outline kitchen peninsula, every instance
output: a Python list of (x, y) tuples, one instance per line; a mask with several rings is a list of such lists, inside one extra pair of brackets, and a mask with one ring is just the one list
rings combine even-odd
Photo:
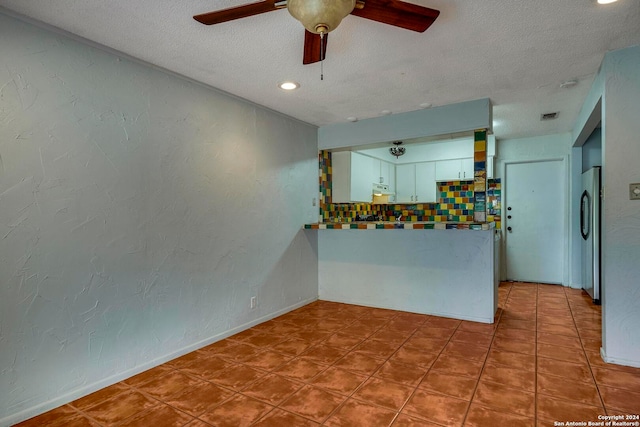
[(469, 228), (464, 224), (447, 224), (415, 224), (387, 224), (385, 228), (371, 228), (372, 224), (366, 224), (369, 228), (356, 228), (359, 224), (335, 224), (335, 229), (318, 230), (319, 288), (319, 298), (324, 300), (413, 312), (487, 323), (493, 323), (497, 308), (498, 284), (497, 261), (498, 257), (499, 237), (492, 224), (484, 224), (478, 229)]

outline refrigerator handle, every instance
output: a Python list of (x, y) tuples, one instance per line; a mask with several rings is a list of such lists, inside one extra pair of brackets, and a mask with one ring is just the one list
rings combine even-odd
[[(584, 216), (589, 215), (589, 209), (591, 201), (590, 198), (589, 193), (585, 190), (582, 194), (580, 202), (580, 225), (581, 235), (584, 240), (587, 240), (590, 232), (589, 227), (590, 227), (589, 220)], [(585, 198), (586, 200), (586, 207), (585, 204)]]

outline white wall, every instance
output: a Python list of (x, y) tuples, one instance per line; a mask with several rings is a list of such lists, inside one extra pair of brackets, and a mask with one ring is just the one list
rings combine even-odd
[(602, 140), (603, 159), (602, 182), (605, 192), (603, 203), (602, 230), (603, 352), (606, 361), (640, 367), (640, 276), (640, 201), (629, 199), (629, 184), (640, 182), (640, 77), (640, 45), (606, 54), (600, 73), (604, 76)]
[[(0, 426), (12, 423), (44, 411), (317, 298), (317, 244), (315, 232), (302, 232), (301, 225), (316, 220), (317, 210), (310, 201), (317, 196), (317, 129), (222, 93), (0, 14), (0, 309)], [(249, 310), (249, 300), (255, 294), (259, 307)]]
[[(497, 154), (495, 170), (496, 177), (505, 177), (505, 163), (524, 162), (557, 159), (565, 159), (564, 165), (567, 170), (573, 159), (571, 147), (571, 133), (566, 133), (517, 139), (497, 140)], [(574, 284), (575, 275), (580, 273), (581, 246), (579, 240), (580, 236), (578, 227), (580, 222), (575, 217), (578, 204), (571, 199), (571, 189), (575, 182), (575, 178), (569, 171), (565, 170), (567, 184), (564, 189), (565, 199), (565, 210), (569, 215), (565, 228), (570, 230), (569, 235), (565, 237), (565, 258), (562, 263), (569, 263), (563, 282), (571, 286), (580, 286)], [(505, 263), (506, 254), (505, 239), (503, 239), (501, 252), (502, 262), (502, 279), (506, 278)], [(502, 221), (503, 237), (506, 230), (506, 206), (503, 205)], [(503, 196), (508, 183), (503, 180), (502, 192)]]

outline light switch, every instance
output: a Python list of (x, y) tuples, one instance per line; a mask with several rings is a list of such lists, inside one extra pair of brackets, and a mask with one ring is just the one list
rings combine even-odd
[(640, 183), (631, 183), (629, 187), (629, 194), (630, 200), (640, 200)]

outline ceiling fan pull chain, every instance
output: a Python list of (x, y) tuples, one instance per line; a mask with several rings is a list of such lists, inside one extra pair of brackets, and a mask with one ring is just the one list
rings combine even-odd
[(323, 71), (324, 51), (324, 32), (321, 32), (320, 35), (321, 43), (320, 52), (321, 72), (321, 82), (323, 79)]

